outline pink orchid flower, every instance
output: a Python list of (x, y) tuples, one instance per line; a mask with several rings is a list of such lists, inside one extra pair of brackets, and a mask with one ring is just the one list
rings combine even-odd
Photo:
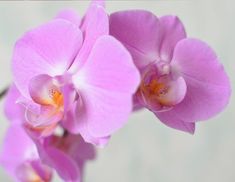
[(95, 159), (95, 150), (92, 144), (85, 143), (83, 139), (80, 135), (75, 135), (65, 132), (62, 136), (56, 135), (52, 135), (48, 137), (41, 141), (36, 141), (40, 157), (43, 162), (49, 166), (56, 170), (60, 177), (65, 181), (77, 182), (81, 182), (83, 178), (83, 169), (86, 161)]
[(180, 20), (174, 16), (164, 16), (159, 18), (147, 11), (136, 10), (126, 11), (113, 13), (110, 17), (110, 34), (120, 40), (131, 53), (135, 63), (141, 73), (142, 79), (134, 98), (135, 109), (146, 107), (151, 111), (165, 124), (176, 129), (186, 131), (190, 133), (194, 133), (195, 127), (195, 122), (209, 119), (224, 109), (228, 103), (230, 96), (230, 84), (227, 76), (214, 51), (205, 43), (197, 39), (187, 38), (184, 27)]
[(45, 181), (43, 182), (48, 182), (52, 181), (52, 169), (48, 166), (42, 163), (39, 157), (36, 146), (34, 143), (25, 132), (21, 125), (13, 123), (10, 127), (7, 132), (4, 141), (5, 141), (0, 156), (0, 162), (1, 164), (12, 178), (17, 182), (33, 182), (37, 181), (40, 182)]
[(14, 180), (18, 182), (28, 182), (41, 181), (48, 182), (52, 181), (52, 169), (48, 166), (42, 163), (37, 150), (35, 143), (31, 139), (25, 132), (22, 126), (22, 119), (24, 115), (23, 108), (19, 105), (15, 104), (16, 101), (20, 94), (14, 85), (9, 89), (6, 99), (5, 106), (5, 110), (6, 116), (10, 122), (10, 126), (5, 136), (4, 141), (3, 147), (0, 154), (0, 163)]
[(128, 51), (123, 47), (121, 43), (111, 36), (108, 35), (109, 31), (108, 16), (103, 8), (102, 3), (93, 1), (82, 21), (80, 21), (78, 16), (72, 11), (66, 11), (62, 12), (53, 20), (47, 23), (29, 31), (21, 38), (16, 42), (12, 63), (14, 82), (22, 96), (17, 102), (23, 104), (26, 110), (25, 114), (26, 118), (25, 125), (32, 134), (34, 132), (36, 137), (46, 137), (52, 135), (59, 123), (71, 133), (76, 134), (80, 133), (85, 141), (100, 145), (104, 145), (111, 134), (124, 125), (132, 109), (132, 96), (139, 84), (139, 74)]
[(15, 85), (12, 85), (8, 92), (5, 103), (5, 113), (10, 122), (10, 127), (6, 135), (4, 142), (3, 150), (0, 156), (0, 162), (12, 177), (17, 181), (25, 181), (29, 182), (38, 181), (50, 182), (52, 179), (52, 169), (55, 169), (62, 179), (73, 182), (82, 182), (83, 170), (86, 161), (95, 159), (95, 149), (92, 144), (86, 143), (84, 141), (80, 135), (74, 135), (65, 132), (62, 136), (54, 134), (49, 137), (39, 138), (30, 138), (31, 134), (27, 135), (25, 131), (29, 132), (28, 128), (23, 129), (24, 123), (24, 109), (20, 104), (15, 104), (20, 96), (20, 94)]

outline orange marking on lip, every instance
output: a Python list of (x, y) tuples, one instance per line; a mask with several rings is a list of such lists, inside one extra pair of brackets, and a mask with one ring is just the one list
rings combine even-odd
[(147, 84), (142, 82), (140, 86), (140, 90), (148, 97), (150, 97), (155, 96), (160, 97), (166, 94), (168, 90), (168, 89), (165, 84), (157, 81), (157, 79), (153, 79)]
[(154, 103), (154, 102), (158, 103), (162, 105), (168, 106), (169, 104), (165, 99), (164, 95), (165, 96), (168, 93), (169, 89), (166, 85), (165, 83), (161, 82), (160, 83), (156, 77), (154, 78), (152, 78), (147, 84), (143, 79), (140, 85), (138, 92), (143, 94), (141, 94), (145, 99), (143, 100), (145, 100), (149, 103)]
[(45, 105), (51, 105), (57, 107), (55, 108), (59, 108), (63, 107), (64, 103), (64, 99), (63, 95), (60, 91), (56, 89), (51, 89), (53, 90), (49, 90), (49, 97), (47, 98), (41, 98), (40, 103), (40, 104)]
[(53, 94), (52, 99), (55, 105), (59, 108), (63, 106), (64, 105), (64, 101), (63, 94), (61, 92), (57, 91), (56, 90)]

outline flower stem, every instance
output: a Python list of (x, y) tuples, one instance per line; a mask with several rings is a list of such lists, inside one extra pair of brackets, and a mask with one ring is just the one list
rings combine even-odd
[(7, 87), (0, 92), (0, 99), (2, 99), (4, 97), (8, 90), (8, 87)]

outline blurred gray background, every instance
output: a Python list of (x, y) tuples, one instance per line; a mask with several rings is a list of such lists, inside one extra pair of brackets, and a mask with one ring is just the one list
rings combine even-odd
[[(86, 169), (85, 182), (199, 182), (235, 182), (235, 124), (234, 120), (235, 102), (234, 94), (233, 93), (230, 103), (225, 111), (209, 121), (208, 122), (198, 123), (195, 135), (191, 135), (168, 128), (158, 121), (153, 114), (145, 110), (141, 111), (130, 116), (128, 124), (113, 136), (109, 144), (106, 148), (98, 150), (98, 156), (97, 160), (88, 164)], [(189, 36), (201, 39), (207, 42), (214, 48), (230, 77), (233, 89), (234, 89), (235, 73), (235, 6), (235, 0), (168, 0), (136, 1), (107, 1), (107, 11), (110, 12), (127, 9), (143, 9), (152, 11), (159, 16), (169, 14), (178, 15), (184, 23)], [(27, 30), (49, 20), (55, 16), (59, 10), (66, 8), (74, 8), (82, 15), (85, 11), (89, 3), (88, 1), (74, 1), (64, 2), (48, 1), (25, 2), (15, 1), (6, 2), (0, 1), (0, 90), (11, 83), (11, 75), (10, 66), (13, 46), (16, 40)], [(0, 120), (1, 124), (0, 131), (0, 140), (2, 140), (7, 127), (7, 121), (2, 113), (3, 103), (1, 99), (0, 106), (1, 111)], [(2, 168), (0, 170), (0, 182), (11, 182)], [(56, 178), (55, 182), (61, 181)]]

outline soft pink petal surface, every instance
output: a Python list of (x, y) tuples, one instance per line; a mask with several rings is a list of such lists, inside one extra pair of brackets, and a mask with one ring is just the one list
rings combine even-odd
[(95, 137), (106, 137), (124, 125), (132, 109), (132, 94), (136, 91), (140, 78), (138, 71), (135, 67), (129, 54), (119, 42), (110, 36), (104, 36), (98, 40), (94, 46), (90, 55), (86, 63), (73, 79), (76, 86), (80, 93), (84, 107), (85, 112), (83, 112), (79, 119), (81, 126), (86, 123), (91, 135)]
[(40, 149), (40, 156), (43, 162), (55, 169), (62, 179), (69, 182), (80, 182), (80, 174), (78, 166), (77, 167), (76, 162), (62, 151), (53, 147), (49, 147), (49, 146)]
[(174, 113), (167, 111), (165, 112), (160, 112), (155, 114), (159, 119), (162, 122), (166, 125), (172, 128), (187, 132), (191, 134), (193, 134), (195, 130), (195, 123), (191, 123), (187, 121), (182, 120), (182, 119), (177, 117), (177, 115), (174, 115)]
[(165, 61), (170, 62), (172, 58), (174, 49), (176, 44), (182, 39), (183, 39), (186, 37), (186, 33), (184, 29), (184, 27), (182, 23), (179, 19), (179, 17), (167, 15), (169, 16), (164, 16), (159, 19), (161, 28), (162, 28), (162, 38), (160, 48), (160, 52), (161, 60)]
[(91, 136), (98, 137), (104, 137), (110, 135), (118, 129), (122, 127), (127, 121), (128, 117), (132, 110), (132, 99), (130, 94), (125, 94), (114, 92), (107, 91), (93, 87), (94, 88), (90, 87), (92, 88), (80, 92), (84, 102), (85, 113), (80, 116), (79, 120), (81, 124), (86, 122), (88, 131)]
[(87, 123), (81, 123), (80, 118), (84, 117), (84, 113), (86, 112), (84, 105), (81, 102), (81, 100), (77, 100), (79, 101), (74, 102), (73, 107), (71, 107), (71, 108), (64, 117), (62, 121), (63, 127), (65, 127), (69, 132), (73, 134), (77, 134), (80, 133), (85, 141), (93, 144), (97, 146), (101, 147), (105, 146), (108, 142), (110, 137), (96, 137), (92, 136), (87, 127)]
[[(94, 146), (92, 144), (88, 143), (87, 144), (79, 134), (80, 138), (79, 136), (79, 144), (76, 150), (74, 150), (74, 152), (76, 156), (77, 157), (81, 160), (85, 161), (87, 160), (91, 160), (95, 159), (96, 155), (96, 151)], [(77, 139), (76, 137), (74, 141), (78, 142), (77, 141)]]
[(90, 143), (86, 143), (79, 134), (74, 136), (70, 135), (74, 139), (73, 143), (76, 142), (77, 142), (77, 146), (72, 148), (74, 149), (71, 151), (71, 155), (72, 155), (74, 160), (76, 161), (78, 166), (79, 166), (81, 178), (81, 181), (83, 181), (84, 169), (86, 163), (90, 160), (94, 160), (96, 157), (96, 151), (94, 146)]
[(32, 30), (28, 32), (16, 43), (13, 56), (13, 60), (12, 64), (14, 80), (17, 87), (23, 96), (29, 98), (28, 87), (29, 82), (31, 78), (37, 75), (42, 74), (47, 74), (51, 76), (59, 75), (64, 73), (69, 67), (72, 63), (77, 53), (81, 46), (82, 42), (82, 34), (80, 30), (73, 24), (67, 21), (61, 19), (57, 19), (50, 22)]
[(104, 9), (105, 7), (105, 1), (103, 0), (92, 0), (91, 3), (91, 4), (95, 4), (103, 7)]
[(1, 151), (0, 158), (1, 165), (6, 169), (9, 174), (10, 175), (14, 177), (15, 175), (15, 171), (18, 166), (19, 165), (26, 160), (39, 157), (38, 156), (36, 149), (36, 147), (31, 139), (29, 138), (20, 124), (12, 124), (7, 131), (4, 141), (3, 147)]
[(150, 12), (141, 10), (131, 10), (129, 11), (123, 11), (114, 13), (110, 15), (110, 34), (116, 38), (124, 44), (128, 49), (132, 55), (136, 65), (140, 68), (144, 67), (151, 62), (155, 61), (160, 56), (159, 53), (161, 38), (162, 33), (160, 23), (158, 19), (155, 15)]
[(18, 167), (15, 172), (16, 175), (19, 180), (19, 182), (30, 182), (39, 180), (44, 182), (48, 182), (52, 181), (52, 169), (49, 167), (45, 165), (38, 159), (39, 160), (35, 159), (37, 160), (30, 160), (26, 161), (19, 166)]
[(15, 85), (13, 84), (12, 84), (9, 89), (6, 96), (5, 104), (4, 108), (5, 114), (8, 120), (12, 122), (20, 122), (21, 124), (23, 117), (24, 119), (24, 107), (21, 105), (16, 103), (20, 96), (20, 94)]
[(75, 10), (71, 9), (66, 9), (61, 11), (60, 11), (55, 18), (58, 19), (63, 19), (69, 21), (77, 26), (78, 29), (81, 23), (81, 19), (77, 12)]
[(187, 85), (187, 92), (184, 100), (170, 111), (172, 115), (174, 114), (183, 120), (191, 122), (194, 122), (208, 119), (224, 109), (224, 108), (228, 103), (230, 96), (231, 90), (229, 81), (228, 77), (225, 72), (223, 66), (220, 64), (218, 59), (212, 49), (205, 44), (205, 43), (195, 39), (184, 39), (178, 43), (175, 49), (173, 58), (172, 65), (176, 69), (181, 73), (185, 80)]
[(83, 123), (83, 125), (81, 124), (77, 125), (79, 126), (79, 130), (78, 130), (79, 132), (82, 136), (85, 141), (86, 142), (87, 142), (99, 147), (103, 147), (106, 146), (110, 139), (110, 136), (97, 137), (93, 135), (92, 134), (89, 130), (89, 129), (87, 125), (88, 124)]
[(82, 21), (81, 26), (80, 26), (83, 33), (84, 39), (84, 41), (81, 49), (74, 63), (71, 68), (72, 73), (73, 72), (80, 68), (84, 63), (87, 59), (93, 46), (98, 38), (103, 35), (108, 35), (109, 31), (109, 25), (108, 16), (106, 12), (105, 11), (104, 7), (94, 1), (91, 4), (87, 11), (85, 16)]

